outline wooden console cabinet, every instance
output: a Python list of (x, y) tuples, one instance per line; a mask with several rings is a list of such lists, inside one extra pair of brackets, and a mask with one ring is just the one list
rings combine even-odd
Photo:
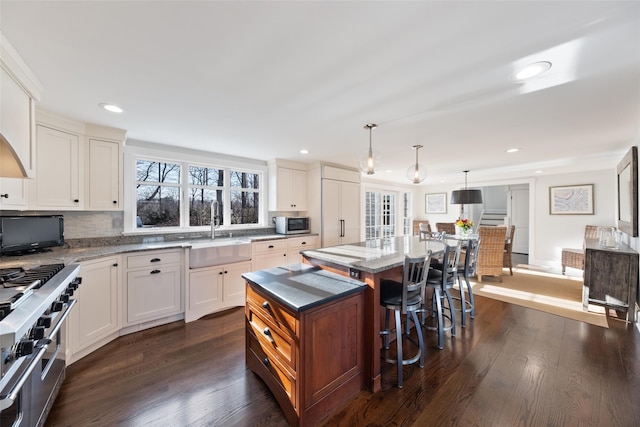
[(600, 246), (597, 239), (585, 239), (585, 262), (583, 296), (583, 308), (586, 312), (589, 303), (603, 305), (614, 308), (619, 308), (627, 310), (627, 322), (635, 322), (635, 308), (637, 296), (639, 267), (639, 254), (627, 245), (622, 244), (617, 248), (608, 248)]
[(289, 424), (293, 426), (312, 426), (319, 422), (364, 387), (364, 287), (359, 291), (297, 311), (282, 303), (264, 288), (247, 280), (245, 313), (247, 323), (246, 342), (246, 365), (265, 382), (280, 405)]

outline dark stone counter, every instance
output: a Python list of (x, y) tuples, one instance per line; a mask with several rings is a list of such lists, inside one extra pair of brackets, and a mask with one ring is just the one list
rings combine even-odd
[(368, 287), (362, 282), (352, 279), (305, 264), (293, 264), (291, 265), (256, 271), (243, 274), (242, 277), (253, 285), (259, 288), (282, 304), (296, 312), (300, 312), (352, 294), (364, 291)]

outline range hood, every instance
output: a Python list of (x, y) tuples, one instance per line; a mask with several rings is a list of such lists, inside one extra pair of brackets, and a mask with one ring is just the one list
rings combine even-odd
[(19, 178), (28, 178), (26, 170), (8, 140), (0, 132), (0, 177)]

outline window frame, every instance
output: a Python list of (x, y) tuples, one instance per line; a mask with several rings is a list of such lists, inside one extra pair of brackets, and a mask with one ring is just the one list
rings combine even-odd
[[(139, 143), (144, 146), (137, 146), (135, 140), (132, 145), (125, 146), (124, 159), (124, 177), (123, 181), (125, 201), (124, 208), (124, 235), (177, 233), (210, 231), (210, 226), (189, 226), (189, 189), (195, 187), (189, 184), (189, 167), (193, 166), (220, 169), (224, 170), (223, 201), (223, 217), (225, 222), (217, 230), (233, 230), (265, 227), (267, 215), (268, 173), (266, 162), (256, 160), (237, 158), (214, 153), (191, 152), (185, 148), (184, 152), (177, 153), (169, 149), (165, 150), (147, 146), (148, 143)], [(137, 199), (136, 182), (137, 184), (136, 165), (138, 160), (144, 160), (168, 163), (174, 163), (180, 165), (180, 225), (175, 227), (161, 227), (137, 228), (136, 223)], [(231, 188), (230, 175), (231, 171), (244, 172), (258, 175), (259, 189), (243, 189), (258, 192), (258, 224), (230, 224), (231, 218), (231, 207), (230, 200), (231, 192), (239, 188)]]

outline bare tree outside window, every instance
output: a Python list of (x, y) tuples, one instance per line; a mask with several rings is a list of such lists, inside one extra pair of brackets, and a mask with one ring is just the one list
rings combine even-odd
[(180, 225), (180, 165), (171, 163), (139, 160), (136, 163), (136, 199), (136, 214), (139, 226), (150, 227), (171, 227)]

